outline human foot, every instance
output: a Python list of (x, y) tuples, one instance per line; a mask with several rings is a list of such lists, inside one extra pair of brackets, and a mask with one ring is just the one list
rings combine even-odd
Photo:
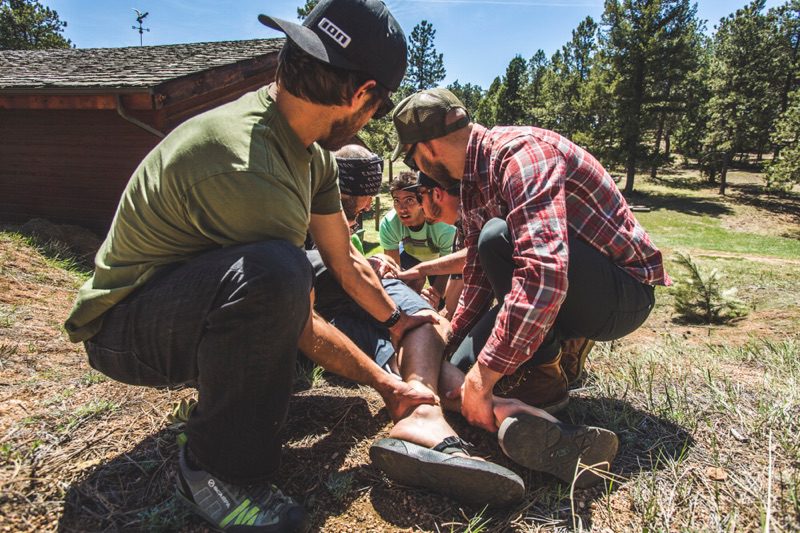
[[(439, 406), (419, 405), (409, 415), (396, 423), (389, 433), (390, 437), (417, 444), (427, 448), (432, 448), (449, 437), (457, 437), (455, 430), (447, 423)], [(462, 452), (455, 455), (468, 456)]]

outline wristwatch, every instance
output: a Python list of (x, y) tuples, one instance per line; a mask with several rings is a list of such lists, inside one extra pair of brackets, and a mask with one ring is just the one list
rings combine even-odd
[(400, 320), (401, 316), (401, 310), (398, 305), (388, 319), (380, 324), (388, 329), (394, 326)]

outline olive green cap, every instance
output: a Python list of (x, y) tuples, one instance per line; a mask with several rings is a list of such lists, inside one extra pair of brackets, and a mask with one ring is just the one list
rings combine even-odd
[(467, 112), (466, 108), (456, 96), (448, 90), (443, 88), (435, 88), (418, 92), (404, 99), (396, 106), (392, 116), (393, 122), (398, 134), (398, 143), (392, 155), (392, 160), (397, 159), (403, 150), (403, 146), (441, 137), (466, 126), (469, 122), (468, 111), (466, 116), (450, 124), (445, 123), (447, 115), (451, 110), (460, 108)]

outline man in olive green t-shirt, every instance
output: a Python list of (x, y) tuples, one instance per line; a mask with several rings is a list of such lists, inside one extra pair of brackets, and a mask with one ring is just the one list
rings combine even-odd
[(191, 119), (172, 131), (138, 166), (124, 191), (109, 233), (97, 255), (94, 275), (81, 289), (65, 326), (73, 341), (84, 341), (91, 366), (115, 379), (135, 385), (162, 386), (189, 383), (198, 386), (198, 401), (182, 438), (178, 475), (179, 495), (219, 530), (230, 527), (292, 531), (306, 530), (309, 521), (302, 507), (269, 484), (280, 462), (280, 431), (286, 416), (297, 349), (327, 369), (375, 388), (383, 397), (392, 418), (400, 418), (419, 405), (437, 401), (432, 391), (413, 387), (385, 373), (343, 335), (313, 312), (312, 270), (301, 247), (309, 229), (325, 261), (346, 291), (370, 314), (389, 329), (396, 343), (408, 331), (435, 319), (408, 316), (396, 307), (363, 257), (351, 245), (339, 198), (336, 164), (328, 151), (344, 144), (375, 115), (383, 115), (391, 108), (390, 93), (398, 88), (406, 69), (406, 43), (403, 31), (380, 0), (323, 0), (301, 25), (262, 15), (259, 20), (289, 37), (279, 59), (276, 83)]

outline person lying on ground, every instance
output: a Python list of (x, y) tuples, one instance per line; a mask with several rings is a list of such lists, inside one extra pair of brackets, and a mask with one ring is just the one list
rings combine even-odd
[[(390, 375), (405, 382), (412, 388), (438, 396), (438, 376), (444, 343), (440, 324), (426, 324), (410, 332), (396, 344), (392, 342), (391, 332), (361, 307), (341, 286), (336, 275), (327, 268), (320, 250), (311, 248), (305, 252), (314, 272), (315, 312), (332, 324)], [(392, 417), (395, 423), (389, 435), (416, 445), (430, 458), (439, 457), (431, 466), (432, 472), (426, 472), (411, 483), (467, 501), (483, 505), (498, 505), (518, 501), (524, 495), (524, 483), (514, 472), (493, 463), (470, 457), (466, 444), (444, 418), (439, 405), (416, 405), (401, 413), (395, 413)], [(369, 207), (380, 189), (383, 161), (363, 145), (351, 143), (334, 152), (339, 170), (339, 186), (344, 215), (352, 228), (358, 215)], [(398, 279), (381, 279), (382, 286), (397, 307), (410, 316), (437, 317), (436, 313), (421, 296)], [(372, 256), (369, 261), (375, 271), (385, 276), (396, 276), (400, 267), (388, 256)], [(408, 461), (417, 464), (411, 457), (404, 457)]]
[[(425, 325), (408, 334), (396, 349), (390, 341), (388, 331), (361, 309), (341, 288), (326, 270), (316, 250), (307, 253), (315, 272), (316, 301), (315, 309), (366, 353), (372, 355), (378, 365), (414, 387), (425, 388), (438, 395), (443, 391), (453, 392), (442, 397), (441, 405), (419, 405), (397, 420), (386, 438), (379, 440), (370, 447), (371, 460), (391, 479), (406, 485), (420, 487), (450, 496), (465, 503), (500, 506), (514, 503), (524, 496), (524, 484), (516, 474), (503, 467), (469, 455), (470, 445), (461, 439), (444, 417), (443, 408), (460, 414), (459, 394), (464, 378), (463, 372), (441, 358), (450, 323), (443, 319), (436, 324)], [(617, 449), (616, 436), (610, 431), (589, 426), (564, 424), (545, 412), (515, 399), (493, 397), (493, 407), (501, 449), (526, 467), (551, 474), (567, 482), (575, 482), (577, 487), (588, 487), (602, 478), (595, 473), (609, 468)], [(422, 297), (398, 279), (382, 279), (384, 288), (396, 304), (409, 314), (434, 315), (435, 311)], [(390, 257), (378, 254), (368, 260), (378, 272), (395, 272), (397, 268)], [(579, 462), (594, 469), (579, 469)]]
[[(373, 462), (391, 478), (406, 485), (419, 486), (449, 495), (462, 501), (485, 505), (505, 505), (519, 500), (524, 495), (524, 484), (516, 474), (501, 466), (469, 456), (467, 445), (447, 421), (440, 405), (418, 405), (396, 418), (389, 437), (374, 444), (370, 452)], [(342, 289), (334, 274), (327, 269), (318, 250), (307, 250), (307, 256), (315, 274), (315, 311), (335, 326), (384, 369), (415, 388), (437, 394), (440, 390), (459, 391), (463, 381), (463, 374), (450, 364), (442, 361), (442, 353), (449, 326), (446, 321), (419, 327), (396, 344), (391, 342), (390, 332), (372, 317)], [(527, 466), (554, 474), (568, 481), (572, 480), (579, 460), (603, 464), (607, 468), (616, 451), (616, 439), (612, 433), (596, 428), (563, 425), (545, 413), (516, 400), (497, 398), (498, 424), (501, 429), (501, 446), (526, 459)], [(344, 214), (350, 224), (354, 223), (359, 213), (368, 208), (380, 188), (382, 160), (363, 146), (350, 143), (334, 153), (340, 170), (339, 183)], [(377, 254), (369, 258), (370, 265), (382, 278), (381, 283), (395, 304), (408, 315), (435, 316), (435, 309), (422, 297), (398, 279), (399, 267), (390, 256)], [(599, 479), (591, 473), (578, 477), (577, 485), (584, 486)], [(459, 413), (459, 401), (448, 398), (444, 403)], [(555, 433), (561, 436), (556, 440), (544, 438)]]

